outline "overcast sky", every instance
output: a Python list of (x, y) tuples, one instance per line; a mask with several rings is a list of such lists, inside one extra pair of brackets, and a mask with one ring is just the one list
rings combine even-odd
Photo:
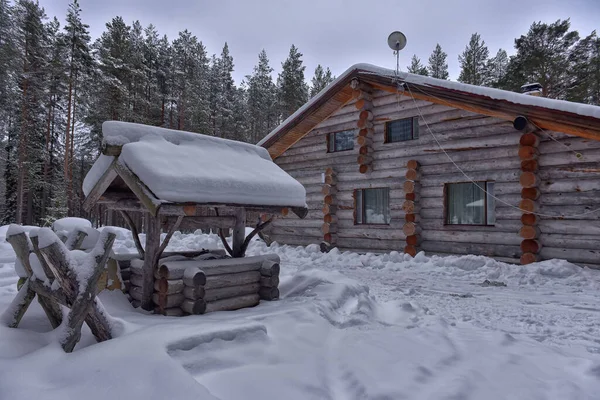
[[(119, 14), (128, 24), (137, 19), (145, 26), (151, 23), (172, 40), (184, 29), (188, 29), (204, 43), (209, 54), (220, 54), (223, 45), (227, 40), (235, 65), (234, 77), (237, 83), (251, 72), (260, 50), (265, 48), (273, 67), (278, 73), (292, 43), (304, 54), (307, 80), (311, 78), (317, 63), (329, 67), (337, 76), (354, 63), (365, 62), (395, 69), (395, 59), (386, 43), (389, 33), (395, 30), (403, 31), (408, 39), (407, 47), (401, 52), (401, 68), (406, 69), (412, 54), (416, 54), (425, 62), (438, 41), (447, 53), (451, 79), (456, 79), (459, 72), (458, 55), (464, 48), (473, 32), (480, 32), (493, 56), (500, 47), (513, 52), (514, 38), (526, 33), (533, 21), (553, 22), (558, 19), (571, 18), (572, 26), (583, 36), (600, 27), (600, 0), (330, 0), (122, 0), (79, 0), (84, 21), (89, 24), (92, 37), (97, 38), (105, 28), (105, 23)], [(39, 0), (49, 17), (57, 16), (63, 22), (70, 0)]]

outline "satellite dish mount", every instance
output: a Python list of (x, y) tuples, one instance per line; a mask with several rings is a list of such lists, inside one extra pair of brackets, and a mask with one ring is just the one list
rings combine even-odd
[(407, 43), (407, 38), (402, 32), (398, 31), (393, 31), (388, 37), (388, 46), (394, 51), (394, 55), (396, 55), (397, 62), (396, 69), (396, 76), (399, 77), (399, 54), (402, 49), (404, 49)]

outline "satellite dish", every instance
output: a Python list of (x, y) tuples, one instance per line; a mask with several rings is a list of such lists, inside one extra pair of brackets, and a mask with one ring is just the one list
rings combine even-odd
[(395, 31), (390, 34), (388, 38), (388, 45), (392, 50), (397, 51), (404, 49), (407, 43), (407, 39), (405, 35), (403, 33), (399, 31)]

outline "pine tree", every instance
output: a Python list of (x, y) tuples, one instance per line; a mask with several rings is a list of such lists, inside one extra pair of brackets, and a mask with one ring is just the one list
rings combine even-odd
[(45, 115), (44, 104), (46, 86), (45, 75), (47, 59), (46, 34), (44, 23), (45, 13), (38, 3), (28, 0), (19, 0), (15, 6), (15, 18), (17, 27), (16, 38), (18, 49), (21, 56), (19, 62), (22, 67), (21, 74), (18, 79), (19, 89), (19, 115), (17, 120), (18, 128), (16, 199), (15, 222), (33, 224), (41, 207), (36, 201), (36, 193), (40, 188), (41, 167), (43, 163)]
[(317, 94), (331, 83), (336, 79), (333, 77), (331, 72), (328, 67), (325, 71), (319, 63), (316, 68), (311, 82), (310, 95), (311, 98)]
[(75, 119), (75, 112), (77, 105), (76, 94), (80, 83), (89, 72), (91, 68), (92, 62), (89, 43), (90, 42), (89, 27), (81, 21), (81, 9), (77, 0), (73, 0), (69, 7), (66, 20), (65, 33), (66, 46), (68, 50), (68, 86), (67, 109), (67, 117), (65, 135), (65, 145), (64, 168), (65, 180), (67, 183), (67, 197), (70, 202), (72, 195), (72, 183), (75, 133), (74, 131)]
[(413, 55), (411, 59), (411, 65), (407, 67), (407, 71), (410, 73), (419, 75), (428, 76), (429, 74), (427, 68), (422, 64), (420, 59), (415, 55)]
[(294, 45), (292, 45), (288, 57), (282, 64), (282, 70), (278, 76), (277, 84), (279, 93), (279, 103), (281, 119), (285, 119), (292, 114), (306, 102), (308, 98), (308, 87), (305, 82), (304, 75), (304, 71), (306, 67), (302, 65), (302, 55)]
[(440, 79), (448, 79), (449, 75), (448, 70), (448, 65), (446, 61), (447, 55), (442, 49), (438, 43), (434, 50), (429, 58), (429, 64), (428, 68), (429, 76)]
[(575, 45), (571, 53), (570, 60), (573, 66), (572, 73), (575, 79), (574, 83), (568, 92), (568, 100), (596, 105), (600, 105), (600, 39), (597, 35), (595, 30), (591, 34), (580, 41)]
[(493, 57), (488, 60), (486, 68), (487, 72), (487, 78), (485, 83), (484, 81), (484, 85), (499, 88), (507, 72), (509, 61), (508, 55), (505, 50), (499, 49), (495, 57)]
[(570, 31), (570, 20), (559, 20), (551, 24), (536, 22), (532, 24), (527, 34), (515, 40), (516, 55), (511, 58), (505, 78), (502, 83), (502, 87), (519, 92), (521, 85), (538, 82), (542, 87), (542, 95), (546, 97), (562, 99), (566, 98), (570, 89), (576, 82), (571, 70), (573, 66), (570, 56), (574, 46), (579, 39), (578, 31)]
[(258, 59), (258, 63), (254, 68), (253, 74), (246, 77), (248, 84), (247, 100), (249, 141), (256, 144), (260, 139), (270, 132), (277, 125), (277, 95), (276, 88), (271, 75), (274, 69), (270, 67), (266, 51), (263, 49), (259, 54)]
[(158, 126), (162, 124), (161, 114), (161, 98), (159, 86), (160, 52), (160, 38), (158, 32), (152, 24), (145, 28), (144, 33), (145, 38), (144, 40), (143, 51), (145, 79), (145, 85), (143, 93), (145, 109), (144, 113), (147, 123), (153, 125)]
[(213, 61), (211, 68), (212, 81), (214, 93), (213, 94), (215, 100), (213, 113), (214, 123), (214, 135), (220, 137), (231, 138), (235, 138), (235, 124), (234, 107), (236, 91), (232, 75), (234, 66), (232, 57), (231, 57), (227, 43), (225, 43), (221, 55), (218, 59)]
[(461, 68), (461, 71), (458, 80), (460, 82), (479, 86), (484, 84), (487, 80), (487, 66), (489, 55), (489, 50), (478, 33), (473, 33), (469, 42), (462, 54), (458, 57)]

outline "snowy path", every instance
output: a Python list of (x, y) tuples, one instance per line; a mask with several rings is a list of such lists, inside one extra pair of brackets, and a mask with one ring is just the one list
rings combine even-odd
[[(252, 309), (182, 318), (170, 318), (148, 315), (131, 308), (120, 293), (102, 293), (102, 301), (115, 320), (118, 338), (94, 346), (88, 331), (74, 353), (65, 356), (55, 342), (38, 304), (34, 304), (19, 330), (0, 328), (0, 398), (25, 399), (40, 397), (52, 399), (134, 399), (256, 399), (263, 398), (351, 400), (356, 399), (561, 399), (599, 399), (600, 384), (600, 271), (585, 270), (557, 260), (524, 267), (510, 266), (482, 257), (429, 258), (419, 254), (414, 260), (399, 254), (381, 256), (331, 253), (322, 255), (316, 248), (266, 247), (261, 243), (253, 243), (250, 253), (277, 252), (282, 258), (281, 301), (264, 303)], [(0, 243), (0, 268), (0, 312), (14, 296), (16, 279), (12, 267), (10, 250)], [(217, 244), (216, 238), (198, 235), (175, 235), (172, 248), (185, 249)], [(507, 287), (481, 287), (485, 279), (507, 283)], [(122, 250), (134, 247), (130, 239), (123, 236), (118, 244)]]

